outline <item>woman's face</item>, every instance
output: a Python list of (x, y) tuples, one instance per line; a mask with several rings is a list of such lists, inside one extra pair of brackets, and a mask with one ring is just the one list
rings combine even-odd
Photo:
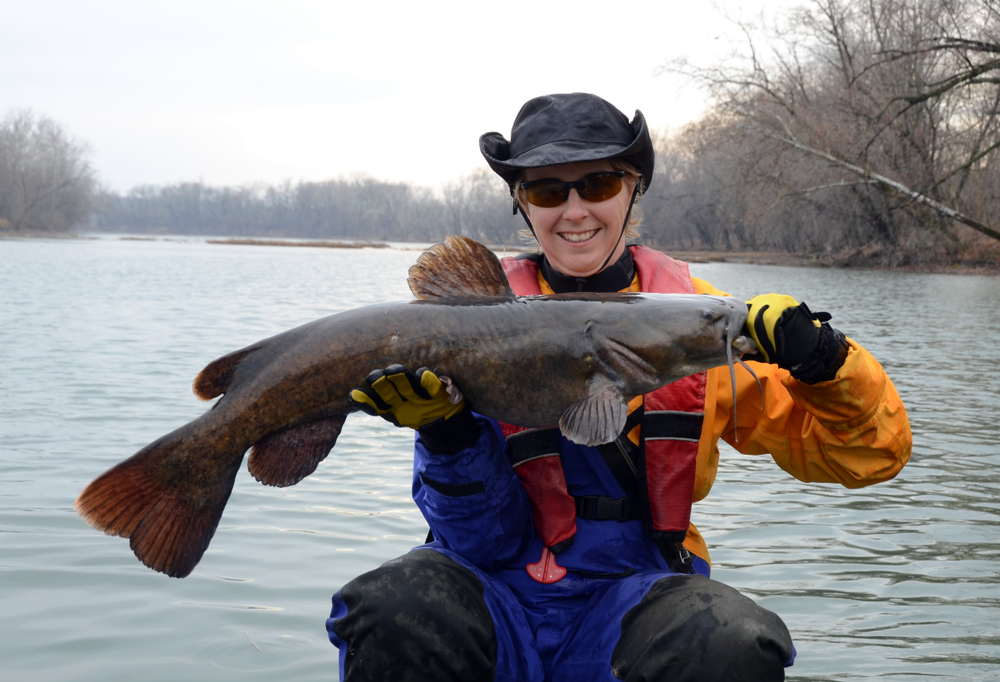
[[(587, 277), (599, 271), (605, 262), (615, 263), (625, 250), (624, 239), (619, 240), (634, 187), (633, 177), (627, 174), (622, 179), (622, 190), (612, 198), (599, 202), (584, 201), (575, 189), (570, 190), (567, 200), (558, 206), (546, 208), (527, 203), (522, 190), (519, 197), (521, 206), (530, 221), (539, 244), (550, 264), (562, 274), (577, 277)], [(610, 162), (606, 160), (555, 165), (525, 170), (522, 182), (543, 179), (554, 179), (566, 182), (573, 182), (595, 173), (614, 170)]]

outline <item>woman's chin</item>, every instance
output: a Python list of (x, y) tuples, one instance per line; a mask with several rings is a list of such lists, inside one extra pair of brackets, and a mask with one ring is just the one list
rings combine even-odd
[(600, 270), (608, 258), (613, 246), (600, 238), (600, 232), (596, 237), (584, 242), (570, 242), (561, 240), (551, 248), (545, 250), (546, 256), (550, 264), (557, 270), (566, 275), (574, 277), (589, 277)]
[(574, 254), (570, 257), (558, 258), (553, 258), (547, 254), (550, 265), (563, 274), (572, 277), (588, 277), (598, 272), (608, 254), (587, 254)]

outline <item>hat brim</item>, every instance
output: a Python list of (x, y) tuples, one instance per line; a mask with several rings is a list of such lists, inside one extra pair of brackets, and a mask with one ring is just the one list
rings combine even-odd
[(597, 144), (593, 142), (568, 139), (549, 142), (525, 151), (512, 158), (510, 156), (510, 142), (499, 132), (486, 133), (480, 137), (480, 151), (493, 171), (504, 179), (512, 190), (519, 176), (525, 169), (570, 163), (618, 159), (626, 160), (633, 164), (643, 177), (643, 186), (639, 192), (644, 194), (653, 170), (654, 154), (651, 141), (643, 115), (638, 110), (631, 124), (635, 134), (633, 142), (626, 146), (611, 143)]

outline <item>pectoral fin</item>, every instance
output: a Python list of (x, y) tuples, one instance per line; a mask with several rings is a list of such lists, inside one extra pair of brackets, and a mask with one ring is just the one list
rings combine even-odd
[(560, 419), (559, 426), (563, 434), (570, 440), (578, 444), (593, 446), (613, 441), (624, 428), (628, 414), (628, 405), (618, 387), (604, 375), (596, 375), (589, 380), (587, 385), (589, 396), (569, 406)]

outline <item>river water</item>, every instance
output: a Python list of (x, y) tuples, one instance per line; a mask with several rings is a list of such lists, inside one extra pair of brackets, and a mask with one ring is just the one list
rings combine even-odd
[[(0, 680), (41, 682), (330, 680), (336, 678), (336, 653), (323, 630), (331, 595), (343, 582), (421, 543), (427, 529), (410, 498), (411, 435), (365, 416), (351, 416), (336, 447), (316, 473), (291, 489), (266, 488), (242, 471), (212, 545), (191, 577), (178, 581), (150, 571), (134, 559), (125, 541), (93, 531), (75, 514), (72, 501), (89, 480), (149, 442), (201, 413), (207, 407), (191, 394), (191, 380), (210, 359), (311, 319), (361, 305), (409, 298), (404, 273), (420, 252), (407, 248), (355, 250), (219, 245), (197, 240), (134, 241), (104, 236), (92, 239), (0, 241)], [(894, 481), (860, 490), (797, 482), (764, 457), (746, 457), (726, 448), (712, 497), (695, 507), (694, 518), (713, 548), (714, 577), (734, 586), (785, 618), (800, 653), (791, 680), (1000, 680), (1000, 389), (993, 344), (1000, 336), (1000, 278), (808, 269), (715, 263), (691, 266), (695, 274), (742, 298), (768, 291), (788, 292), (834, 315), (834, 324), (865, 345), (885, 366), (907, 404), (914, 432), (913, 460)]]

